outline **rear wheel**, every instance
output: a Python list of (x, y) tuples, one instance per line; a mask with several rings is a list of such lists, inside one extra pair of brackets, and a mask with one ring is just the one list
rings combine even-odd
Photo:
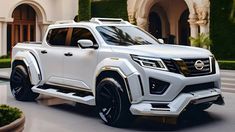
[(107, 124), (111, 126), (117, 126), (122, 127), (127, 126), (133, 118), (129, 110), (130, 106), (130, 102), (129, 102), (125, 86), (120, 82), (112, 78), (106, 78), (102, 80), (101, 80), (97, 87), (96, 92), (96, 103), (98, 110), (100, 116), (103, 121)]
[(11, 75), (10, 80), (11, 91), (13, 95), (16, 99), (16, 100), (23, 101), (32, 101), (36, 99), (39, 95), (38, 93), (35, 93), (31, 90), (32, 86), (32, 85), (30, 81), (29, 75), (25, 67), (26, 66), (21, 65), (17, 65), (17, 66), (13, 68)]

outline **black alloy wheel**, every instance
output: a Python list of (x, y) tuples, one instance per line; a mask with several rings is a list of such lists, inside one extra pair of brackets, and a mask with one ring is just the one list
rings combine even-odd
[(128, 125), (129, 122), (132, 118), (132, 116), (129, 110), (130, 106), (130, 102), (129, 102), (127, 94), (124, 86), (119, 82), (112, 78), (105, 78), (98, 84), (96, 92), (96, 104), (98, 109), (99, 115), (103, 121), (107, 124), (111, 126), (120, 126), (120, 127)]
[(21, 65), (17, 65), (17, 66), (13, 68), (10, 79), (10, 83), (11, 91), (16, 100), (23, 101), (32, 101), (36, 99), (39, 95), (38, 93), (34, 93), (31, 89), (32, 88), (32, 84), (31, 84), (29, 75), (25, 67), (26, 66)]

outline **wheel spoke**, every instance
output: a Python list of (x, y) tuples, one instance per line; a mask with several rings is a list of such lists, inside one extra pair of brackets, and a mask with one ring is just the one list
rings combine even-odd
[(13, 72), (13, 76), (11, 80), (12, 90), (12, 92), (14, 95), (20, 92), (23, 87), (24, 76), (23, 76), (21, 71), (17, 69), (14, 71)]
[(110, 96), (112, 97), (112, 94), (109, 90), (111, 89), (109, 88), (105, 86), (104, 86), (103, 90)]
[(23, 88), (21, 87), (16, 87), (13, 89), (12, 90), (13, 95), (18, 94), (16, 93), (20, 93), (18, 92)]
[(23, 78), (19, 76), (14, 76), (13, 79), (16, 80), (21, 80)]
[(111, 96), (104, 93), (101, 93), (100, 96), (102, 96), (106, 101), (106, 99), (109, 100), (113, 98)]
[(22, 75), (20, 71), (15, 71), (14, 77), (15, 76), (22, 78)]

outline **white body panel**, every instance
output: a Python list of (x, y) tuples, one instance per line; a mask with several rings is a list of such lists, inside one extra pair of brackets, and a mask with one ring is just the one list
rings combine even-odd
[[(118, 46), (108, 45), (104, 40), (96, 29), (99, 26), (134, 26), (126, 23), (114, 24), (102, 24), (99, 22), (81, 22), (79, 23), (67, 23), (51, 25), (46, 33), (48, 35), (49, 30), (57, 28), (67, 28), (82, 27), (88, 29), (92, 34), (96, 40), (99, 46), (97, 49), (93, 48), (84, 49), (79, 47), (58, 47), (49, 45), (46, 41), (46, 35), (44, 38), (42, 45), (28, 44), (17, 44), (13, 49), (13, 61), (18, 60), (23, 60), (28, 65), (31, 76), (31, 83), (38, 86), (46, 84), (61, 86), (68, 88), (66, 89), (87, 91), (93, 93), (94, 98), (84, 98), (74, 97), (64, 94), (60, 94), (53, 90), (41, 90), (34, 86), (34, 92), (55, 96), (70, 100), (92, 105), (95, 105), (94, 101), (96, 89), (96, 79), (101, 72), (110, 70), (117, 72), (125, 81), (129, 99), (132, 104), (131, 109), (132, 114), (141, 115), (177, 115), (193, 100), (207, 97), (211, 97), (213, 101), (217, 99), (213, 98), (215, 95), (222, 96), (220, 90), (221, 89), (219, 67), (215, 60), (215, 73), (206, 75), (188, 77), (180, 73), (170, 72), (168, 68), (161, 70), (142, 66), (132, 59), (131, 55), (145, 56), (155, 58), (163, 58), (176, 60), (185, 59), (194, 59), (209, 58), (213, 56), (209, 51), (204, 49), (186, 46), (164, 45), (156, 44), (152, 45)], [(152, 78), (166, 82), (170, 84), (166, 91), (162, 94), (154, 94), (150, 93), (150, 85), (149, 78)], [(205, 90), (203, 92), (197, 91), (193, 97), (190, 93), (182, 93), (181, 91), (188, 86), (207, 83), (213, 82), (215, 87), (209, 87)], [(167, 103), (170, 108), (170, 111), (165, 112), (154, 110), (150, 107), (151, 103)], [(65, 56), (66, 52), (72, 54), (71, 56)], [(42, 51), (48, 52), (43, 55)], [(85, 103), (86, 100), (91, 102)], [(210, 61), (210, 65), (212, 65), (212, 61)]]

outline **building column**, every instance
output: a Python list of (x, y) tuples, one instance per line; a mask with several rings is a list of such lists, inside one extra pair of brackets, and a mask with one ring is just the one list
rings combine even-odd
[(129, 12), (128, 15), (129, 22), (132, 24), (136, 24), (135, 13), (133, 12)]
[(197, 1), (193, 1), (195, 2), (195, 6), (194, 6), (198, 19), (197, 23), (200, 27), (200, 33), (208, 34), (209, 32), (209, 19), (210, 5), (210, 1), (208, 0), (199, 0)]
[(40, 23), (42, 24), (38, 24), (41, 32), (41, 40), (43, 40), (43, 38), (46, 32), (49, 25), (50, 24), (46, 24)]
[(3, 46), (3, 50), (2, 48), (3, 52), (1, 52), (5, 55), (7, 55), (7, 22), (4, 22), (2, 26), (2, 32), (3, 30), (2, 34), (3, 32), (2, 36), (4, 37), (2, 39), (3, 43), (2, 41)]
[(0, 22), (0, 57), (4, 54), (2, 52), (3, 46), (2, 39), (3, 41), (2, 36), (3, 38), (2, 33), (2, 22)]
[(147, 30), (148, 24), (148, 19), (146, 18), (138, 17), (137, 20), (137, 26), (138, 26), (143, 29), (147, 31), (148, 29)]
[(198, 37), (199, 31), (199, 27), (197, 23), (197, 15), (195, 14), (190, 14), (189, 16), (189, 20), (188, 21), (190, 25), (190, 36), (194, 38)]
[(209, 29), (208, 24), (201, 23), (201, 25), (199, 22), (200, 29), (200, 33), (207, 34), (209, 33)]
[(137, 3), (136, 5), (137, 1), (138, 0), (127, 0), (127, 4), (128, 18), (130, 23), (132, 24), (136, 24), (136, 7)]
[(7, 23), (5, 22), (0, 22), (0, 56), (8, 55), (7, 54)]

